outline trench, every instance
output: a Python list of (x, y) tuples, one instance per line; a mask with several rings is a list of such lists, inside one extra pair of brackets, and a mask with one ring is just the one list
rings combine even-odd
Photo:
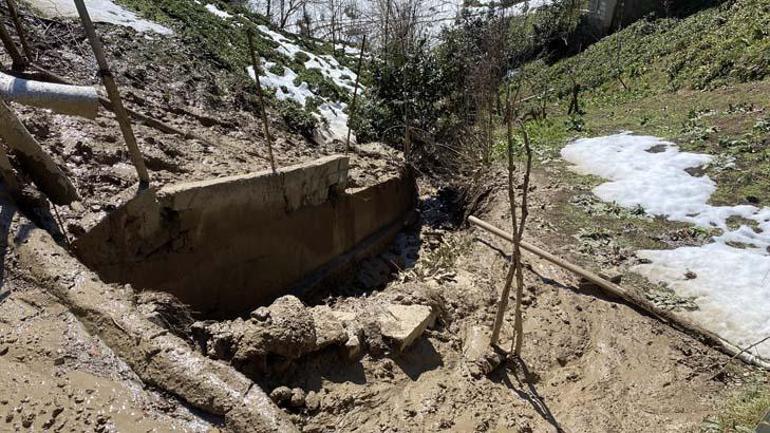
[(171, 293), (200, 317), (222, 319), (241, 316), (286, 294), (306, 297), (339, 284), (350, 276), (360, 263), (385, 251), (408, 223), (414, 220), (417, 197), (415, 178), (407, 168), (368, 186), (348, 189), (348, 157), (330, 156), (306, 163), (285, 168), (275, 173), (269, 171), (196, 182), (184, 183), (143, 191), (115, 210), (74, 242), (74, 249), (79, 259), (108, 283), (131, 284), (136, 290), (151, 289)]

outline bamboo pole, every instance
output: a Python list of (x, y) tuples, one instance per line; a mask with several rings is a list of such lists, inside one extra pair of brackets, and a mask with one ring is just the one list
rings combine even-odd
[(0, 40), (11, 58), (12, 62), (12, 70), (23, 70), (26, 66), (27, 63), (18, 50), (13, 40), (2, 22), (0, 22)]
[(96, 34), (95, 29), (83, 0), (74, 0), (76, 6), (99, 67), (99, 73), (101, 76), (126, 144), (128, 148), (131, 159), (136, 169), (140, 182), (140, 187), (148, 187), (150, 181), (148, 172), (134, 135), (129, 117), (123, 105), (117, 85), (109, 68), (101, 41)]
[(253, 39), (253, 29), (247, 29), (247, 36), (254, 75), (257, 88), (257, 92), (259, 101), (262, 120), (265, 134), (268, 145), (269, 159), (271, 167), (273, 173), (276, 173), (276, 166), (274, 158), (272, 137), (269, 132), (268, 121), (265, 108), (263, 93), (259, 77), (261, 71), (260, 64), (260, 60), (256, 52)]
[(356, 77), (353, 95), (349, 112), (350, 114), (348, 121), (348, 128), (346, 142), (346, 152), (350, 153), (350, 142), (351, 132), (350, 121), (355, 112), (355, 109), (360, 79), (361, 70), (364, 53), (365, 49), (366, 41), (366, 34), (364, 34), (362, 42), (361, 49), (357, 65)]
[[(735, 356), (745, 362), (765, 369), (770, 371), (770, 362), (750, 354), (709, 331), (694, 323), (669, 311), (660, 308), (638, 294), (627, 290), (595, 274), (584, 268), (562, 259), (540, 248), (522, 240), (519, 246), (535, 255), (574, 273), (593, 283), (607, 294), (620, 298), (664, 323), (701, 341), (731, 356)], [(469, 216), (468, 221), (474, 225), (510, 242), (514, 241), (512, 235), (474, 216)]]
[(19, 17), (17, 8), (14, 0), (6, 0), (7, 5), (12, 19), (14, 23), (15, 28), (25, 56), (28, 63), (32, 61), (32, 53), (27, 42), (25, 33)]

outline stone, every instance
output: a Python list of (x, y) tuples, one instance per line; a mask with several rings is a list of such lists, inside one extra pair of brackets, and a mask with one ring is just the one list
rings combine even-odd
[(270, 397), (275, 403), (280, 405), (285, 403), (291, 400), (293, 393), (291, 389), (285, 386), (279, 386), (270, 393)]
[(314, 391), (309, 391), (305, 399), (305, 405), (308, 410), (312, 412), (317, 411), (320, 407), (321, 400), (319, 394)]
[(361, 343), (359, 337), (355, 335), (351, 335), (348, 339), (345, 344), (345, 354), (349, 360), (354, 360), (358, 358), (361, 354), (362, 350)]
[(432, 326), (435, 320), (435, 315), (429, 306), (419, 305), (407, 305), (387, 304), (378, 318), (380, 325), (382, 335), (393, 342), (397, 350), (402, 351), (411, 344), (430, 326)]
[(343, 345), (348, 340), (348, 336), (343, 324), (333, 313), (330, 307), (326, 306), (319, 306), (311, 309), (316, 335), (316, 345), (319, 350), (332, 345)]
[(305, 406), (306, 395), (304, 391), (300, 388), (294, 388), (291, 392), (291, 396), (289, 402), (291, 406), (297, 408)]

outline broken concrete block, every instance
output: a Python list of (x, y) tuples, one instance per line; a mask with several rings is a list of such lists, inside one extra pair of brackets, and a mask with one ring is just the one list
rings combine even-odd
[(435, 319), (435, 315), (430, 307), (422, 305), (405, 305), (387, 304), (379, 318), (382, 335), (396, 343), (396, 347), (399, 351), (403, 350), (411, 344), (424, 332), (426, 328), (434, 323)]

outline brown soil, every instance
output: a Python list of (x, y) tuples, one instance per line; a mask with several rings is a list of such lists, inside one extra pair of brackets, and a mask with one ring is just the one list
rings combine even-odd
[(0, 431), (113, 432), (145, 432), (156, 431), (211, 432), (217, 424), (217, 420), (192, 412), (174, 398), (146, 387), (139, 379), (100, 339), (89, 334), (71, 312), (48, 295), (44, 289), (19, 280), (7, 268), (0, 300), (0, 409)]
[[(525, 331), (523, 362), (506, 361), (488, 375), (478, 374), (506, 269), (509, 246), (483, 232), (450, 224), (449, 204), (435, 187), (422, 184), (422, 225), (401, 235), (392, 252), (364, 265), (353, 281), (306, 303), (356, 307), (358, 298), (430, 305), (440, 313), (436, 325), (402, 353), (371, 344), (363, 358), (349, 362), (336, 350), (323, 350), (273, 368), (271, 374), (252, 377), (269, 393), (282, 386), (304, 390), (304, 401), (287, 409), (304, 431), (415, 432), (451, 431), (526, 432), (694, 432), (733, 388), (732, 376), (711, 379), (728, 359), (724, 355), (591, 288), (580, 288), (576, 278), (557, 267), (526, 254)], [(0, 430), (119, 431), (207, 431), (219, 422), (191, 412), (175, 399), (145, 386), (98, 338), (88, 334), (68, 310), (47, 295), (45, 289), (14, 279), (13, 257), (5, 257), (0, 311)], [(129, 106), (206, 138), (211, 144), (162, 133), (137, 123), (135, 130), (155, 184), (201, 179), (266, 169), (264, 141), (252, 109), (231, 87), (216, 84), (223, 75), (182, 45), (163, 39), (148, 41), (127, 36), (127, 30), (104, 26), (105, 41), (115, 59), (113, 65)], [(15, 106), (28, 128), (76, 181), (84, 200), (63, 212), (66, 230), (74, 236), (115, 206), (121, 194), (131, 193), (135, 177), (114, 120), (103, 111), (94, 123)], [(38, 51), (43, 53), (39, 62), (79, 83), (93, 83), (93, 62), (83, 42), (71, 38), (72, 30), (65, 24), (46, 21), (30, 29)], [(567, 256), (573, 247), (548, 219), (553, 205), (563, 200), (567, 188), (535, 176), (528, 240)], [(340, 151), (340, 144), (319, 145), (286, 131), (273, 112), (269, 119), (278, 136), (276, 155), (281, 166)], [(354, 186), (363, 185), (394, 169), (394, 151), (372, 147), (373, 154), (361, 154), (353, 160)], [(491, 171), (491, 190), (478, 214), (499, 227), (508, 227), (503, 173)], [(154, 51), (174, 52), (188, 60), (180, 70), (177, 57), (151, 56)], [(616, 266), (618, 254), (601, 258), (601, 266)], [(502, 347), (509, 347), (510, 323), (505, 324)], [(42, 45), (44, 30), (56, 45)], [(747, 366), (735, 365), (736, 373), (748, 372)]]
[[(320, 400), (319, 409), (294, 409), (306, 431), (417, 432), (437, 431), (542, 432), (548, 431), (581, 432), (613, 431), (632, 432), (698, 432), (702, 421), (731, 390), (731, 385), (711, 378), (728, 358), (722, 354), (590, 288), (579, 289), (578, 279), (558, 267), (526, 254), (525, 333), (523, 362), (509, 361), (486, 376), (478, 375), (477, 361), (484, 352), (508, 261), (505, 254), (511, 247), (477, 229), (442, 232), (437, 243), (431, 226), (422, 226), (419, 259), (413, 269), (404, 272), (373, 297), (420, 303), (434, 301), (443, 312), (438, 325), (404, 353), (370, 356), (352, 364), (342, 362), (337, 353), (324, 353), (292, 366), (287, 372), (261, 379), (265, 391), (281, 385), (315, 392)], [(506, 227), (506, 195), (500, 187), (486, 204), (485, 219), (500, 227)], [(437, 267), (431, 263), (444, 248), (452, 259)], [(546, 202), (553, 193), (535, 193), (533, 209)], [(510, 347), (511, 322), (504, 327), (501, 347)], [(535, 210), (531, 223), (535, 226), (545, 213)], [(347, 301), (344, 296), (327, 300), (331, 305)], [(422, 189), (426, 199), (436, 192)]]

